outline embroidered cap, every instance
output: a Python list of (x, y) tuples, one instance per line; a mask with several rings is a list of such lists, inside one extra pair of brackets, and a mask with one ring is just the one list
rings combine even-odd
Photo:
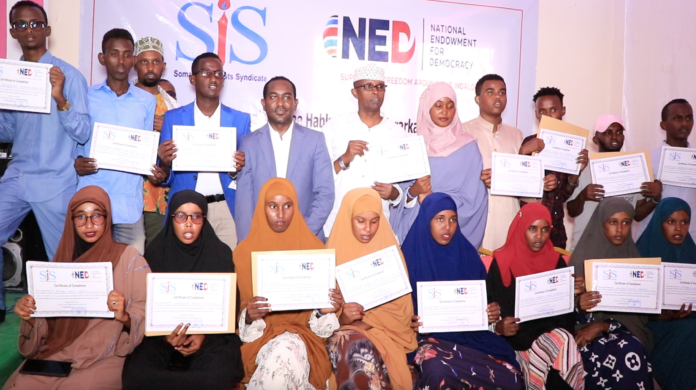
[(151, 37), (143, 37), (136, 42), (135, 47), (135, 56), (136, 56), (143, 52), (148, 51), (155, 51), (159, 53), (164, 57), (163, 50), (163, 44), (159, 39)]
[(367, 80), (384, 81), (384, 76), (385, 72), (384, 69), (378, 66), (373, 63), (368, 63), (370, 64), (360, 67), (356, 68), (354, 72), (354, 81), (363, 80)]

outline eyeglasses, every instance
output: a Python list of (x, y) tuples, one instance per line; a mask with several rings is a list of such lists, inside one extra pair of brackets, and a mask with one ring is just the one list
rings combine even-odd
[(197, 75), (199, 73), (204, 77), (209, 77), (213, 75), (217, 78), (221, 79), (225, 78), (226, 74), (226, 72), (221, 70), (217, 70), (217, 71), (210, 69), (205, 68), (207, 69), (202, 69), (198, 71), (193, 73), (193, 75)]
[(86, 225), (88, 219), (90, 219), (93, 226), (100, 226), (104, 224), (106, 215), (104, 214), (94, 214), (90, 216), (84, 215), (74, 216), (73, 221), (76, 227), (82, 227)]
[(362, 87), (367, 91), (372, 91), (373, 89), (377, 89), (377, 91), (382, 92), (387, 88), (387, 85), (383, 84), (376, 84), (378, 85), (370, 84), (365, 84), (361, 85), (355, 86), (355, 88), (359, 88)]
[(179, 212), (172, 215), (176, 223), (181, 224), (185, 224), (190, 216), (192, 223), (198, 225), (203, 223), (204, 215), (201, 213), (196, 212), (190, 215), (183, 212)]
[(29, 22), (23, 21), (16, 21), (11, 24), (13, 29), (19, 32), (25, 31), (27, 28), (31, 28), (33, 30), (40, 30), (44, 29), (47, 25), (46, 22), (40, 21), (33, 21)]

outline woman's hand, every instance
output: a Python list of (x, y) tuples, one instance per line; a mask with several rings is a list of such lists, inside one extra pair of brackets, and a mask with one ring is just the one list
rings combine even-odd
[(499, 304), (495, 302), (488, 304), (487, 307), (486, 311), (488, 315), (488, 319), (490, 325), (491, 324), (501, 319), (501, 313)]
[(115, 290), (110, 292), (107, 299), (107, 303), (109, 310), (114, 312), (114, 319), (118, 321), (123, 323), (125, 326), (130, 327), (130, 317), (126, 310), (126, 302), (125, 298), (123, 294)]
[(191, 323), (185, 325), (185, 327), (183, 323), (177, 326), (170, 335), (166, 336), (166, 341), (177, 350), (185, 343), (186, 339), (186, 333)]
[(335, 313), (343, 306), (344, 302), (341, 292), (337, 289), (330, 289), (329, 294), (330, 300), (334, 308), (319, 309), (319, 313), (323, 315), (331, 313)]
[(30, 317), (36, 310), (35, 300), (32, 296), (27, 294), (18, 300), (15, 305), (14, 309), (14, 313), (16, 314), (23, 320), (33, 327), (35, 323), (35, 318)]
[(674, 310), (662, 310), (661, 314), (658, 316), (658, 320), (663, 321), (667, 321), (681, 319), (685, 318), (691, 314), (692, 310), (692, 303), (687, 307), (684, 303), (678, 311)]
[(349, 325), (357, 321), (362, 321), (364, 315), (364, 311), (363, 306), (357, 303), (349, 303), (345, 304), (339, 320), (340, 325)]
[(585, 284), (585, 280), (583, 276), (578, 276), (574, 274), (571, 275), (575, 278), (574, 290), (574, 294), (576, 295), (580, 295), (586, 292)]
[(184, 356), (187, 357), (195, 353), (200, 349), (205, 338), (205, 335), (189, 335), (185, 340), (181, 346), (174, 348), (178, 351)]
[(248, 326), (255, 320), (261, 319), (269, 313), (272, 312), (271, 305), (267, 303), (256, 303), (259, 302), (265, 302), (268, 300), (265, 298), (256, 296), (248, 300), (246, 307), (247, 311), (245, 321)]
[(419, 329), (419, 327), (423, 325), (422, 321), (421, 323), (420, 321), (419, 323), (420, 317), (416, 315), (412, 316), (410, 327), (416, 333), (418, 333)]
[(591, 292), (586, 292), (580, 295), (580, 298), (578, 304), (580, 311), (584, 312), (597, 306), (601, 301), (602, 296), (599, 292), (593, 291), (589, 291)]
[(609, 324), (605, 322), (596, 322), (582, 328), (576, 332), (575, 340), (579, 348), (581, 348), (590, 343), (596, 338), (599, 333), (603, 332), (607, 332), (609, 329)]
[(496, 333), (506, 337), (510, 337), (515, 335), (519, 329), (519, 323), (520, 319), (512, 317), (505, 317), (500, 321), (496, 324), (495, 329)]

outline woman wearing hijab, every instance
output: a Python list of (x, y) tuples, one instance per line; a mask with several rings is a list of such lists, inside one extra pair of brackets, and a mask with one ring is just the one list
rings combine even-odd
[[(692, 389), (696, 388), (696, 372), (691, 368), (696, 367), (696, 315), (692, 311), (693, 305), (683, 305), (680, 311), (664, 310), (658, 320), (649, 322), (648, 327), (652, 332), (655, 346), (650, 356), (654, 376), (663, 390)], [(663, 198), (658, 204), (646, 229), (635, 244), (643, 257), (659, 257), (665, 262), (687, 264), (696, 264), (696, 245), (689, 232), (691, 213), (690, 206), (684, 200), (677, 198)]]
[(516, 278), (567, 267), (562, 257), (555, 251), (549, 238), (551, 229), (551, 215), (546, 207), (538, 203), (531, 203), (522, 207), (511, 224), (505, 245), (494, 252), (494, 258), (489, 269), (487, 280), (487, 288), (493, 302), (499, 302), (502, 318), (495, 326), (495, 332), (503, 336), (516, 352), (517, 360), (521, 366), (528, 389), (584, 389), (582, 361), (572, 334), (574, 321), (572, 313), (533, 320), (518, 324), (519, 319), (514, 318)]
[[(483, 388), (524, 389), (524, 384), (514, 351), (504, 339), (490, 331), (435, 333), (420, 336), (419, 345), (414, 362), (420, 369), (419, 389), (435, 389), (441, 387), (475, 389)], [(402, 249), (408, 268), (412, 291), (413, 306), (416, 311), (415, 325), (423, 325), (417, 322), (417, 282), (472, 280), (486, 280), (486, 270), (476, 250), (461, 233), (458, 223), (456, 202), (449, 195), (442, 193), (435, 193), (428, 196), (421, 205), (419, 213), (404, 242)], [(489, 320), (492, 324), (499, 319), (500, 312), (498, 303), (490, 303), (487, 308)]]
[[(341, 327), (327, 342), (332, 367), (339, 388), (364, 389), (388, 389), (403, 390), (412, 388), (411, 374), (407, 364), (406, 354), (412, 352), (417, 346), (416, 336), (410, 326), (413, 313), (413, 305), (410, 293), (369, 310), (364, 310), (360, 304), (353, 302), (344, 304), (339, 320)], [(382, 212), (381, 200), (377, 192), (368, 188), (360, 188), (349, 191), (344, 197), (326, 246), (336, 250), (336, 264), (340, 265), (398, 244), (395, 237)]]
[(391, 221), (398, 238), (403, 241), (418, 213), (419, 207), (418, 196), (422, 198), (432, 192), (441, 192), (450, 195), (457, 205), (457, 211), (461, 233), (478, 249), (482, 244), (487, 220), (488, 200), (486, 187), (480, 179), (483, 163), (479, 149), (474, 137), (462, 129), (462, 124), (457, 113), (457, 99), (455, 91), (449, 84), (442, 82), (429, 85), (421, 96), (417, 116), (417, 134), (424, 136), (432, 174), (430, 178), (426, 177), (418, 180), (408, 189), (406, 202), (402, 202), (397, 212), (392, 213)]
[[(194, 388), (217, 389), (230, 389), (241, 380), (243, 373), (240, 350), (241, 342), (236, 334), (188, 335), (187, 331), (190, 324), (180, 324), (167, 336), (147, 337), (128, 359), (123, 371), (123, 388), (128, 390), (161, 388), (172, 389), (190, 389)], [(170, 214), (162, 231), (146, 249), (152, 272), (163, 273), (233, 273), (234, 269), (231, 249), (218, 238), (206, 217), (208, 206), (204, 196), (193, 190), (185, 190), (176, 193), (169, 202)]]
[(325, 389), (331, 373), (329, 357), (323, 342), (339, 327), (335, 313), (344, 301), (337, 290), (327, 291), (334, 305), (333, 309), (273, 312), (272, 305), (265, 303), (266, 298), (253, 296), (251, 253), (261, 251), (278, 251), (324, 249), (324, 244), (309, 228), (299, 210), (296, 192), (291, 182), (282, 178), (273, 178), (266, 182), (260, 192), (248, 237), (239, 244), (234, 252), (234, 259), (237, 270), (241, 301), (244, 305), (239, 322), (239, 332), (243, 342), (242, 350), (245, 372), (244, 382), (248, 389)]
[(646, 353), (653, 347), (650, 332), (646, 325), (648, 315), (638, 314), (607, 312), (586, 312), (601, 302), (601, 295), (595, 291), (584, 292), (584, 261), (591, 259), (602, 259), (637, 258), (641, 256), (631, 236), (631, 225), (633, 221), (634, 209), (630, 203), (621, 197), (603, 199), (593, 213), (568, 265), (575, 266), (576, 282), (581, 280), (583, 292), (577, 300), (578, 320), (575, 338), (579, 346), (587, 374), (586, 389), (621, 388), (642, 388), (646, 390), (654, 388)]
[(22, 320), (20, 327), (19, 352), (28, 359), (52, 360), (72, 363), (72, 370), (68, 377), (56, 377), (20, 374), (18, 369), (5, 384), (3, 389), (121, 389), (121, 373), (125, 358), (141, 341), (144, 331), (144, 319), (146, 292), (146, 275), (150, 272), (147, 262), (134, 247), (114, 242), (112, 238), (112, 228), (110, 199), (104, 190), (95, 186), (88, 186), (77, 192), (69, 203), (63, 234), (53, 262), (85, 263), (90, 262), (110, 262), (113, 266), (113, 280), (114, 290), (109, 293), (107, 303), (109, 310), (114, 312), (114, 318), (88, 318), (80, 317), (34, 318), (30, 316), (36, 308), (34, 297), (26, 295), (17, 301), (14, 311)]

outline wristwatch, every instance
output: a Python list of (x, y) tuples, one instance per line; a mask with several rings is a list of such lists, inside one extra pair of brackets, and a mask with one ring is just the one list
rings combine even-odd
[(348, 168), (348, 167), (344, 162), (342, 158), (342, 156), (339, 156), (338, 160), (337, 160), (342, 171), (343, 170), (347, 170)]

